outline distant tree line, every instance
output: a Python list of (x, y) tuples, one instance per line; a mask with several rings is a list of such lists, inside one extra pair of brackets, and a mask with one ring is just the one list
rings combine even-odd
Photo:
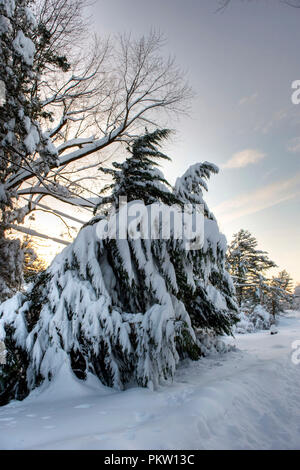
[(273, 315), (287, 308), (292, 306), (294, 300), (293, 289), (293, 280), (285, 269), (280, 271), (277, 276), (270, 277), (267, 275), (269, 270), (276, 267), (275, 262), (270, 259), (267, 252), (257, 248), (258, 243), (255, 237), (247, 230), (242, 229), (235, 234), (228, 248), (227, 257), (227, 268), (232, 277), (236, 290), (236, 295), (238, 303), (241, 308), (246, 305), (255, 307), (258, 303), (262, 305)]

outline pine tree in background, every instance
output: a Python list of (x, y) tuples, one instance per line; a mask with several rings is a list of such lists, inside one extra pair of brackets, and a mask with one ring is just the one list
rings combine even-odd
[[(122, 164), (114, 164), (112, 170), (107, 171), (112, 177), (111, 194), (102, 198), (106, 215), (98, 215), (82, 228), (74, 242), (58, 255), (47, 270), (42, 273), (26, 293), (21, 293), (2, 304), (0, 312), (0, 340), (4, 340), (7, 351), (7, 363), (1, 370), (2, 385), (0, 399), (3, 404), (13, 398), (22, 398), (43, 381), (55, 376), (61, 367), (69, 368), (82, 380), (91, 372), (105, 384), (120, 389), (132, 382), (145, 386), (152, 387), (173, 377), (177, 363), (183, 358), (197, 359), (207, 352), (207, 345), (201, 342), (201, 335), (206, 331), (216, 334), (229, 333), (236, 318), (236, 307), (233, 295), (234, 289), (229, 275), (225, 270), (226, 241), (212, 215), (204, 217), (204, 245), (199, 250), (188, 250), (184, 240), (171, 236), (167, 238), (128, 237), (124, 239), (101, 237), (100, 222), (107, 222), (125, 208), (119, 205), (119, 196), (127, 196), (129, 203), (126, 211), (138, 200), (142, 216), (138, 217), (137, 229), (141, 230), (153, 205), (163, 210), (175, 204), (178, 209), (197, 195), (197, 203), (203, 202), (202, 191), (211, 172), (217, 173), (216, 167), (207, 163), (194, 166), (178, 180), (174, 192), (157, 167), (157, 160), (167, 158), (156, 147), (169, 133), (161, 129), (135, 140), (130, 150), (130, 157)], [(188, 195), (188, 185), (193, 185), (192, 196)], [(153, 224), (163, 225), (158, 217)], [(196, 205), (192, 203), (192, 210), (196, 210)]]
[(241, 229), (234, 237), (228, 248), (227, 257), (227, 267), (233, 279), (235, 285), (237, 297), (240, 309), (239, 314), (239, 321), (236, 326), (236, 332), (241, 333), (250, 332), (261, 329), (270, 329), (271, 325), (276, 323), (276, 315), (288, 308), (291, 308), (293, 299), (292, 290), (293, 283), (291, 278), (285, 270), (280, 272), (277, 276), (270, 278), (265, 275), (269, 269), (276, 266), (274, 262), (270, 260), (266, 252), (257, 249), (257, 239), (247, 231)]
[(275, 318), (276, 313), (283, 312), (286, 308), (291, 308), (294, 300), (293, 291), (293, 280), (285, 269), (284, 271), (279, 272), (277, 276), (273, 276), (269, 284), (269, 295), (268, 293), (267, 303), (270, 311)]
[(268, 279), (263, 275), (267, 270), (276, 266), (275, 262), (269, 259), (267, 252), (257, 249), (258, 243), (256, 239), (249, 231), (241, 229), (238, 233), (233, 236), (233, 239), (228, 248), (227, 257), (227, 266), (235, 285), (238, 302), (240, 306), (246, 301), (250, 301), (255, 304), (264, 303), (264, 297), (268, 289)]
[(246, 289), (247, 280), (249, 265), (251, 261), (249, 254), (254, 253), (257, 245), (256, 239), (249, 232), (242, 229), (238, 233), (234, 235), (232, 240), (228, 247), (227, 258), (227, 266), (233, 280), (236, 290), (236, 294), (239, 306), (241, 305)]
[(293, 280), (290, 275), (286, 270), (283, 270), (278, 273), (277, 277), (280, 281), (282, 289), (284, 290), (286, 294), (287, 302), (290, 303), (290, 301), (293, 296), (293, 290), (294, 284)]
[(46, 270), (47, 266), (46, 262), (37, 252), (37, 245), (33, 238), (26, 236), (22, 242), (22, 249), (24, 254), (23, 271), (24, 281), (27, 283), (34, 281), (38, 274)]

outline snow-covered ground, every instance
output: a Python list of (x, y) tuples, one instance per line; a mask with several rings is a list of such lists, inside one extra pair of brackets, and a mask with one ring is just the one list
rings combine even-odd
[(62, 368), (61, 374), (48, 388), (34, 391), (24, 402), (13, 402), (0, 409), (0, 449), (7, 449), (241, 449), (300, 449), (300, 365), (293, 363), (292, 356), (300, 358), (292, 347), (293, 342), (300, 339), (300, 312), (290, 311), (280, 319), (278, 334), (272, 335), (267, 331), (237, 336), (235, 340), (236, 349), (227, 354), (203, 359), (197, 362), (188, 362), (180, 366), (174, 383), (154, 391), (138, 388), (132, 388), (124, 392), (117, 392), (102, 386), (92, 376), (86, 384), (73, 378)]

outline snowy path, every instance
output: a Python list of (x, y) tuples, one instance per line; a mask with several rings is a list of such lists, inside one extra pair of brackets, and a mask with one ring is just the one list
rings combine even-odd
[(290, 312), (289, 316), (281, 318), (278, 335), (271, 335), (266, 331), (253, 334), (241, 335), (236, 338), (237, 350), (224, 355), (186, 364), (178, 370), (175, 383), (155, 391), (134, 388), (121, 393), (101, 386), (92, 378), (87, 386), (63, 373), (46, 391), (36, 391), (23, 402), (14, 402), (0, 409), (0, 449), (241, 449), (300, 449), (300, 405), (299, 401), (300, 379), (300, 365), (294, 365), (291, 359), (293, 341), (300, 340), (300, 312)]

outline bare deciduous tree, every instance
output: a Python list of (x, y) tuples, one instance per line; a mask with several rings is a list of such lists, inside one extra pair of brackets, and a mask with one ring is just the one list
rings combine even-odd
[[(58, 158), (41, 180), (34, 175), (41, 161), (38, 153), (31, 155), (28, 164), (24, 164), (7, 180), (7, 186), (16, 190), (17, 195), (38, 195), (38, 201), (47, 194), (68, 203), (82, 206), (93, 207), (93, 198), (77, 197), (80, 190), (77, 184), (91, 178), (88, 170), (101, 163), (100, 151), (113, 144), (130, 140), (142, 126), (158, 126), (162, 117), (158, 115), (163, 111), (179, 113), (186, 110), (187, 103), (191, 95), (191, 91), (185, 81), (182, 73), (172, 58), (164, 58), (161, 53), (164, 41), (160, 33), (153, 31), (146, 37), (136, 39), (129, 35), (121, 35), (112, 41), (101, 41), (95, 37), (91, 48), (91, 43), (76, 48), (76, 54), (72, 51), (74, 31), (84, 38), (85, 34), (84, 21), (79, 14), (82, 8), (86, 4), (85, 0), (38, 0), (39, 16), (51, 36), (49, 40), (49, 48), (58, 52), (69, 50), (71, 57), (71, 65), (68, 71), (58, 71), (57, 67), (45, 66), (45, 50), (37, 54), (41, 70), (40, 80), (35, 85), (33, 93), (42, 97), (43, 129), (47, 124), (47, 131), (57, 150)], [(70, 167), (70, 165), (83, 159), (87, 162), (83, 165)], [(73, 178), (76, 172), (75, 181), (70, 183), (65, 180)], [(24, 187), (24, 182), (29, 182), (28, 187)]]
[[(75, 206), (95, 209), (99, 195), (93, 184), (101, 178), (95, 170), (108, 157), (103, 151), (129, 141), (145, 126), (151, 127), (165, 125), (162, 111), (176, 113), (185, 111), (191, 92), (173, 58), (163, 57), (164, 39), (160, 33), (152, 31), (146, 36), (138, 39), (130, 35), (120, 35), (116, 38), (103, 40), (89, 34), (89, 20), (84, 17), (85, 8), (90, 4), (89, 0), (18, 0), (14, 2), (8, 0), (7, 6), (2, 4), (0, 14), (10, 25), (6, 31), (1, 31), (1, 46), (6, 53), (1, 72), (1, 79), (6, 85), (6, 103), (4, 107), (1, 152), (1, 210), (0, 237), (5, 238), (7, 230), (22, 222), (28, 213), (41, 208), (41, 200), (47, 196)], [(8, 64), (11, 71), (11, 77), (5, 76)], [(34, 16), (28, 9), (33, 6)], [(94, 190), (89, 186), (92, 180)], [(21, 104), (18, 96), (22, 96)]]

